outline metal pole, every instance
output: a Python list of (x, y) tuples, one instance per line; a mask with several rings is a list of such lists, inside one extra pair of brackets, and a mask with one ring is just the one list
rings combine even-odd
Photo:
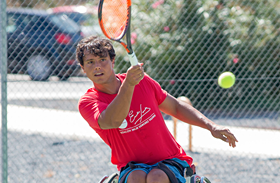
[(8, 181), (8, 147), (7, 120), (7, 46), (6, 25), (6, 0), (1, 0), (1, 11), (0, 24), (1, 24), (0, 28), (1, 38), (0, 36), (1, 50), (1, 57), (0, 55), (1, 63), (1, 95), (2, 115), (2, 183), (7, 183)]
[(189, 151), (193, 152), (192, 145), (192, 125), (189, 125)]

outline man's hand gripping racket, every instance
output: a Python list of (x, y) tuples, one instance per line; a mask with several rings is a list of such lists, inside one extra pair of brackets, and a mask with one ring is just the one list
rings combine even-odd
[[(98, 13), (98, 18), (101, 29), (105, 36), (110, 39), (118, 42), (122, 44), (126, 50), (128, 54), (130, 61), (131, 65), (133, 66), (138, 64), (138, 61), (136, 56), (132, 48), (131, 43), (130, 20), (131, 22), (131, 0), (100, 0), (99, 2)], [(121, 40), (126, 34), (126, 44), (122, 41)]]

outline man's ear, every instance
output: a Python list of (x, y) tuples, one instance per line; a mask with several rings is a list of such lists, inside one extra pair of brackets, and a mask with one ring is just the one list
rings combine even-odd
[(115, 62), (115, 58), (112, 59), (112, 65), (114, 69)]

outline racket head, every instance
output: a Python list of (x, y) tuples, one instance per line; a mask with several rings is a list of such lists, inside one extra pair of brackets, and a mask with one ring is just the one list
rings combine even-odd
[(101, 0), (99, 1), (98, 10), (98, 16), (99, 24), (104, 35), (108, 38), (115, 41), (119, 41), (123, 38), (127, 31), (129, 27), (131, 10), (131, 0)]

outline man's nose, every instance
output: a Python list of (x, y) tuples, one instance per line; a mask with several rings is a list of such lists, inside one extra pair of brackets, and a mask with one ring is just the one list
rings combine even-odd
[(98, 63), (95, 63), (94, 67), (97, 71), (98, 70), (101, 68), (101, 64), (97, 62)]

